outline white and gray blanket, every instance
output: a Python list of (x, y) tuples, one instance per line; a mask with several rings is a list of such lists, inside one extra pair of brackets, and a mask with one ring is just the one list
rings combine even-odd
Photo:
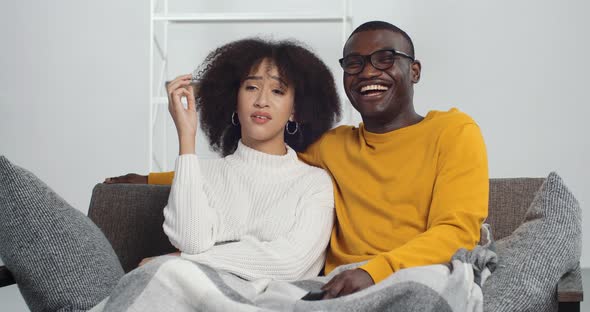
[(497, 261), (496, 255), (489, 246), (478, 246), (473, 251), (459, 250), (448, 264), (434, 265), (402, 269), (376, 285), (350, 295), (330, 300), (310, 301), (299, 300), (310, 291), (318, 290), (335, 275), (342, 271), (360, 266), (362, 263), (353, 264), (339, 267), (328, 275), (295, 282), (284, 282), (267, 279), (248, 281), (226, 272), (217, 271), (207, 266), (195, 263), (180, 257), (162, 256), (127, 274), (119, 283), (111, 295), (91, 311), (286, 311), (483, 311), (483, 300), (481, 287), (494, 268)]

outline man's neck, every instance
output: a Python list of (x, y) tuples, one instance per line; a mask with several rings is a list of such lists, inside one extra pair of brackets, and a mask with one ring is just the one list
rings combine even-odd
[(423, 120), (424, 118), (416, 113), (413, 108), (402, 112), (401, 112), (394, 117), (386, 120), (382, 119), (370, 118), (363, 118), (364, 127), (368, 131), (374, 133), (386, 133), (413, 125)]

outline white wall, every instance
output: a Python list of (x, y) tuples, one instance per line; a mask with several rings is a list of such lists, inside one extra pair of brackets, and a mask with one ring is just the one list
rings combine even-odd
[[(590, 157), (590, 143), (584, 136), (590, 129), (585, 117), (590, 115), (590, 96), (587, 91), (587, 74), (590, 70), (588, 31), (590, 23), (584, 16), (590, 9), (590, 4), (582, 0), (565, 2), (549, 1), (472, 1), (466, 0), (428, 1), (423, 0), (367, 1), (352, 0), (355, 26), (367, 20), (378, 19), (389, 21), (407, 30), (415, 42), (417, 54), (423, 65), (422, 81), (416, 88), (416, 105), (419, 112), (456, 106), (473, 116), (482, 127), (488, 148), (490, 172), (493, 177), (544, 176), (553, 169), (560, 173), (581, 203), (586, 215), (590, 214), (590, 172), (582, 162)], [(65, 0), (52, 2), (3, 0), (0, 5), (0, 153), (16, 163), (33, 171), (82, 212), (86, 213), (93, 185), (107, 176), (130, 172), (146, 172), (148, 168), (148, 114), (149, 12), (148, 1), (120, 1), (108, 0), (97, 2)], [(316, 25), (307, 33), (286, 33), (270, 26), (254, 30), (251, 34), (275, 33), (275, 37), (299, 37), (326, 56), (325, 62), (333, 65), (339, 47), (322, 45), (323, 39), (338, 41), (325, 33), (333, 31), (333, 25)], [(202, 40), (212, 43), (230, 40), (245, 32), (228, 29), (223, 38), (212, 30), (190, 40), (188, 51), (199, 48), (190, 44)], [(309, 4), (301, 5), (299, 1), (282, 2), (284, 7), (268, 0), (263, 5), (274, 5), (270, 10), (313, 10)], [(229, 6), (240, 12), (248, 7), (236, 7), (241, 1), (207, 1), (212, 12)], [(0, 303), (13, 298), (16, 287), (0, 289)], [(586, 243), (582, 258), (582, 267), (590, 267), (590, 247)], [(171, 77), (183, 71), (183, 62), (171, 64)], [(590, 235), (590, 220), (584, 218), (585, 238)], [(200, 5), (192, 7), (204, 11), (204, 1), (191, 1)], [(170, 143), (171, 155), (176, 152), (177, 145)], [(322, 4), (321, 10), (328, 12), (330, 5)], [(202, 58), (206, 51), (194, 51)], [(336, 72), (337, 81), (341, 79), (341, 72)]]
[(130, 171), (144, 172), (148, 166), (147, 147), (148, 111), (145, 104), (148, 100), (146, 89), (148, 84), (149, 10), (143, 1), (113, 1), (96, 2), (64, 1), (47, 2), (39, 1), (2, 1), (0, 17), (0, 150), (8, 159), (36, 173), (74, 206), (85, 212), (88, 206), (92, 187), (107, 176)]
[[(148, 100), (148, 59), (149, 8), (145, 0), (125, 1), (108, 0), (98, 1), (40, 1), (24, 0), (14, 1), (2, 0), (0, 4), (0, 153), (15, 163), (31, 170), (72, 204), (83, 212), (87, 211), (93, 186), (108, 176), (132, 171), (145, 172), (148, 167), (147, 143), (148, 111), (145, 104)], [(0, 311), (27, 311), (15, 286), (0, 289)]]

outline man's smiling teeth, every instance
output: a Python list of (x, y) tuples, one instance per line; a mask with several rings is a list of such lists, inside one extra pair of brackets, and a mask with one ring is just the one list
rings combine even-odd
[(385, 91), (388, 90), (388, 87), (381, 85), (369, 85), (362, 87), (360, 91), (361, 93), (363, 92), (375, 90)]

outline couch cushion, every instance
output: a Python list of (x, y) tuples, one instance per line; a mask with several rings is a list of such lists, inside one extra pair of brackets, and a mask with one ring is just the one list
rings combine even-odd
[(100, 230), (84, 215), (70, 205), (33, 174), (26, 170), (13, 165), (4, 157), (0, 155), (0, 256), (13, 275), (26, 302), (32, 311), (73, 311), (90, 309), (108, 295), (124, 273), (112, 248)]
[(489, 207), (489, 213), (486, 222), (491, 225), (494, 239), (499, 240), (509, 235), (524, 221), (525, 215), (537, 191), (545, 180), (544, 178), (498, 178), (494, 179), (490, 179)]
[(496, 270), (487, 281), (483, 288), (484, 300), (484, 311), (533, 311), (537, 312), (548, 311), (555, 311), (557, 307), (556, 287), (561, 276), (576, 266), (580, 258), (581, 250), (581, 212), (579, 204), (560, 178), (556, 173), (551, 173), (541, 186), (525, 215), (524, 222), (510, 235), (497, 241), (496, 245), (499, 261)]
[(100, 183), (95, 186), (93, 193), (88, 215), (103, 232), (110, 242), (119, 258), (125, 272), (133, 270), (143, 258), (161, 255), (176, 251), (165, 234), (162, 227), (164, 220), (163, 209), (167, 204), (170, 186), (135, 184), (104, 184)]

